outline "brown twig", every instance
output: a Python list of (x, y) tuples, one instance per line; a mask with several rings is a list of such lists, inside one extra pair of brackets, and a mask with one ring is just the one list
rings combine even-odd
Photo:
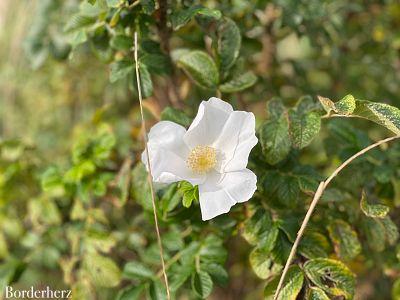
[(138, 60), (138, 54), (137, 31), (134, 34), (134, 48), (135, 68), (136, 72), (137, 86), (139, 102), (141, 118), (143, 138), (145, 146), (145, 152), (147, 157), (148, 175), (147, 177), (150, 188), (154, 219), (156, 231), (159, 250), (164, 278), (167, 294), (167, 299), (170, 300), (170, 293), (168, 281), (164, 259), (162, 242), (158, 222), (156, 206), (155, 201), (155, 195), (153, 185), (153, 180), (152, 171), (149, 153), (148, 146), (148, 140), (147, 131), (144, 118), (143, 105), (141, 90), (139, 69)]
[(354, 160), (360, 156), (364, 154), (370, 150), (384, 143), (400, 138), (400, 134), (396, 136), (387, 138), (379, 141), (363, 149), (352, 156), (344, 162), (324, 181), (320, 183), (312, 201), (296, 237), (296, 239), (292, 247), (288, 258), (281, 276), (273, 299), (276, 300), (278, 297), (290, 265), (296, 253), (297, 248), (302, 237), (304, 233), (306, 227), (311, 217), (313, 211), (322, 195), (324, 191), (332, 180), (349, 164)]

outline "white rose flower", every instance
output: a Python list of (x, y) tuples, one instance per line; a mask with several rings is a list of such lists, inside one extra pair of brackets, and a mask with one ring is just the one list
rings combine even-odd
[[(183, 126), (170, 121), (161, 121), (153, 126), (149, 133), (148, 147), (154, 182), (163, 183), (171, 183), (185, 180), (194, 185), (198, 185), (201, 212), (203, 220), (208, 220), (229, 211), (232, 206), (239, 202), (244, 202), (250, 199), (256, 190), (257, 177), (253, 172), (246, 168), (250, 151), (259, 142), (255, 134), (255, 118), (252, 112), (234, 111), (229, 103), (214, 97), (201, 102), (197, 115), (187, 131)], [(148, 167), (146, 154), (142, 153), (142, 162)]]

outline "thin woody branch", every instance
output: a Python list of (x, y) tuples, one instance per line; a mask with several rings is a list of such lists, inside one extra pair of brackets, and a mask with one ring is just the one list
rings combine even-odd
[(279, 281), (275, 294), (273, 299), (276, 300), (278, 297), (284, 282), (285, 276), (286, 276), (291, 263), (296, 255), (297, 248), (300, 242), (305, 230), (307, 225), (316, 206), (323, 193), (329, 184), (338, 174), (340, 172), (355, 159), (361, 156), (370, 150), (380, 145), (394, 140), (400, 138), (400, 134), (396, 136), (387, 138), (379, 141), (363, 149), (352, 156), (344, 162), (324, 181), (320, 182), (320, 183), (304, 219), (298, 232), (294, 243), (292, 247)]

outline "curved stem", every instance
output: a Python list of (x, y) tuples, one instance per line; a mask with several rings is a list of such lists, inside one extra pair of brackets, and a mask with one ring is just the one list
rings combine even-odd
[(134, 48), (135, 68), (136, 72), (137, 86), (139, 102), (141, 118), (143, 138), (144, 139), (146, 158), (147, 156), (148, 174), (147, 178), (150, 188), (152, 204), (155, 225), (159, 250), (164, 278), (167, 294), (167, 299), (170, 300), (170, 293), (164, 258), (163, 251), (161, 236), (158, 223), (157, 213), (155, 201), (155, 195), (153, 185), (153, 180), (152, 171), (147, 141), (148, 141), (147, 131), (144, 118), (142, 94), (141, 93), (140, 76), (139, 72), (138, 57), (137, 53), (138, 49), (137, 36), (137, 31), (134, 34)]
[(342, 170), (355, 159), (364, 154), (370, 150), (384, 143), (400, 138), (400, 134), (396, 136), (387, 138), (379, 141), (363, 149), (355, 154), (349, 158), (344, 162), (324, 181), (320, 182), (320, 183), (304, 219), (298, 232), (294, 243), (292, 247), (279, 281), (275, 294), (273, 299), (276, 300), (282, 287), (285, 277), (296, 253), (297, 248), (302, 237), (304, 233), (306, 227), (311, 217), (312, 213), (323, 193), (329, 184), (338, 174)]

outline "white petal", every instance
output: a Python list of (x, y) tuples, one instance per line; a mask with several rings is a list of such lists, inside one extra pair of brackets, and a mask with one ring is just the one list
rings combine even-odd
[(198, 145), (208, 145), (212, 144), (220, 133), (223, 127), (229, 116), (233, 111), (232, 106), (228, 103), (217, 98), (212, 97), (207, 101), (202, 101), (199, 107), (198, 113), (193, 121), (184, 137), (186, 144), (192, 148)]
[[(185, 180), (189, 181), (191, 184), (196, 185), (204, 182), (206, 176), (195, 174), (186, 166), (186, 160), (189, 150), (183, 140), (183, 137), (186, 132), (185, 128), (175, 123), (168, 121), (161, 121), (152, 127), (149, 133), (148, 149), (150, 156), (150, 162), (152, 169), (153, 181), (161, 183), (170, 183)], [(142, 152), (142, 161), (148, 169), (148, 165), (146, 153)]]
[(203, 220), (208, 220), (229, 211), (232, 206), (239, 202), (244, 202), (250, 199), (256, 190), (257, 177), (253, 172), (247, 169), (239, 171), (220, 174), (215, 172), (208, 175), (205, 183), (199, 186), (200, 206)]
[(253, 113), (241, 111), (236, 111), (231, 113), (222, 130), (219, 136), (212, 146), (217, 149), (219, 153), (219, 162), (217, 168), (219, 173), (230, 172), (245, 169), (248, 163), (248, 159), (251, 149), (257, 144), (258, 140), (255, 134), (255, 118)]

